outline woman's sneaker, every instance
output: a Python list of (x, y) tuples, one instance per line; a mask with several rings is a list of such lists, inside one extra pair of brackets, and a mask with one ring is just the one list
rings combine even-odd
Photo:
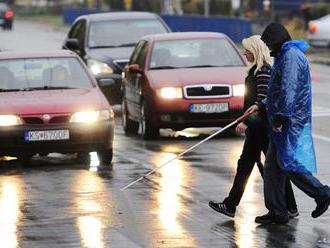
[(288, 211), (288, 217), (291, 219), (299, 216), (299, 213), (297, 209), (291, 209), (289, 210)]
[(226, 205), (225, 203), (216, 203), (212, 201), (211, 202), (210, 200), (209, 205), (212, 209), (216, 211), (232, 218), (235, 216), (235, 209), (229, 209)]

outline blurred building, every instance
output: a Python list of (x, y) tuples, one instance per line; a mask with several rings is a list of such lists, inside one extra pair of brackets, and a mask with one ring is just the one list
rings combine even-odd
[(261, 13), (265, 11), (274, 12), (271, 14), (278, 16), (290, 15), (291, 14), (297, 13), (300, 11), (304, 4), (309, 3), (330, 3), (330, 0), (250, 0), (250, 5), (251, 9), (255, 10)]

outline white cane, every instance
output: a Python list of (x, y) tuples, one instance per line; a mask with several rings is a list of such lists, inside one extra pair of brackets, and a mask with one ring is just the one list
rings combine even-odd
[(219, 134), (223, 132), (229, 128), (237, 124), (247, 118), (251, 113), (245, 113), (245, 114), (237, 119), (226, 126), (217, 131), (211, 135), (204, 139), (198, 143), (192, 146), (186, 150), (179, 154), (175, 157), (164, 163), (158, 167), (152, 170), (139, 178), (120, 189), (122, 192), (136, 183), (149, 176), (159, 170), (163, 167), (187, 153), (195, 148), (209, 140)]

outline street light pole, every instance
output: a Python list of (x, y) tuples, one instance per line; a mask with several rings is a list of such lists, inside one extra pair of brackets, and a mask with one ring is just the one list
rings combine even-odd
[(210, 4), (209, 0), (204, 0), (204, 16), (208, 17), (209, 15), (209, 11), (210, 7), (209, 4)]

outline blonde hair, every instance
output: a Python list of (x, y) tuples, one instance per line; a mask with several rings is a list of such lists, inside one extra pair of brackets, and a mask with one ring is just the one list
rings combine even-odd
[(254, 61), (251, 65), (250, 70), (256, 64), (256, 68), (254, 72), (255, 75), (258, 70), (260, 70), (265, 63), (271, 65), (272, 61), (271, 57), (270, 56), (270, 52), (268, 48), (265, 43), (261, 40), (261, 36), (259, 35), (254, 35), (248, 38), (244, 39), (243, 38), (242, 44), (245, 49), (252, 53), (254, 57)]

